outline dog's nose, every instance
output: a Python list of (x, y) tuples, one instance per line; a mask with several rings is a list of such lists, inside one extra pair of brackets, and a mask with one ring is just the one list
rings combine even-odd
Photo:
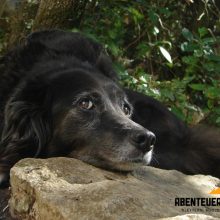
[(145, 131), (136, 131), (131, 134), (131, 139), (132, 141), (135, 145), (137, 147), (144, 153), (145, 153), (151, 150), (156, 141), (156, 137), (155, 136), (152, 132), (148, 131), (147, 132)]

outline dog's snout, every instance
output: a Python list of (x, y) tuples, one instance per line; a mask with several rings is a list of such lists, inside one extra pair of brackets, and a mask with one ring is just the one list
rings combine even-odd
[(144, 131), (136, 131), (131, 134), (131, 139), (132, 141), (135, 145), (137, 147), (142, 151), (144, 152), (142, 153), (145, 153), (150, 150), (151, 150), (153, 145), (155, 144), (156, 140), (156, 139), (155, 135), (151, 132), (147, 131), (148, 132)]

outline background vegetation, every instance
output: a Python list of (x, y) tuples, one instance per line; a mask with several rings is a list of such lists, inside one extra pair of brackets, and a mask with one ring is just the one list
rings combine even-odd
[(0, 9), (0, 50), (2, 54), (25, 36), (32, 31), (47, 28), (60, 28), (73, 31), (80, 31), (102, 43), (114, 62), (115, 67), (119, 74), (123, 85), (152, 96), (166, 104), (172, 111), (189, 124), (194, 124), (201, 121), (220, 127), (220, 1), (210, 0), (184, 0), (180, 1), (168, 0), (104, 0), (81, 0), (77, 1), (71, 0), (26, 0), (20, 1), (16, 0), (6, 1), (2, 0), (2, 5)]

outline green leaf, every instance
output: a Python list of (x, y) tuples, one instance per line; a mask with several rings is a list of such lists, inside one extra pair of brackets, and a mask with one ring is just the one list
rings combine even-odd
[(192, 41), (194, 38), (193, 39), (193, 35), (187, 28), (183, 28), (182, 30), (182, 34), (188, 41)]
[(150, 56), (150, 54), (152, 47), (151, 47), (144, 42), (141, 42), (137, 47), (137, 56), (138, 58), (142, 58)]
[(208, 55), (205, 57), (209, 60), (213, 61), (220, 62), (220, 56), (218, 55), (210, 54), (212, 55)]
[(164, 48), (161, 46), (159, 46), (160, 51), (165, 58), (169, 63), (173, 63), (172, 60), (170, 53)]
[(209, 32), (207, 28), (203, 27), (201, 28), (198, 29), (198, 30), (200, 37), (201, 38), (202, 38), (208, 34)]
[(185, 42), (180, 45), (182, 46), (180, 46), (182, 51), (185, 52), (192, 52), (196, 50), (200, 50), (200, 48), (198, 44), (190, 42)]
[(116, 44), (112, 42), (109, 42), (109, 48), (111, 52), (114, 56), (118, 56), (120, 52), (120, 50)]
[(175, 93), (173, 93), (172, 89), (169, 87), (163, 87), (165, 88), (160, 88), (160, 91), (164, 98), (168, 99), (172, 101), (176, 100), (175, 99), (175, 95), (174, 97)]
[(173, 106), (172, 105), (171, 110), (172, 112), (177, 115), (180, 119), (184, 120), (185, 118), (185, 116), (183, 112), (181, 111), (183, 110), (177, 107)]
[(130, 7), (129, 9), (128, 7), (128, 11), (138, 20), (144, 19), (143, 18), (144, 16), (136, 9), (134, 7)]
[(180, 46), (181, 50), (184, 52), (186, 52), (188, 49), (188, 42), (183, 42)]
[(203, 55), (203, 51), (200, 49), (196, 50), (194, 50), (194, 55), (197, 57), (202, 57)]
[(196, 65), (198, 64), (199, 60), (197, 57), (193, 56), (184, 56), (182, 59), (183, 62), (191, 66)]
[(203, 84), (191, 84), (188, 86), (194, 90), (199, 91), (203, 91), (205, 89), (205, 85)]
[(171, 10), (170, 12), (169, 8), (168, 8), (163, 7), (159, 8), (160, 13), (161, 13), (167, 16), (168, 18), (171, 14)]
[(111, 39), (115, 40), (115, 39), (117, 35), (117, 34), (115, 30), (115, 29), (111, 30), (108, 31), (108, 35)]
[(208, 107), (209, 109), (213, 109), (214, 104), (213, 101), (214, 100), (209, 99), (207, 102)]
[(157, 24), (159, 19), (157, 14), (152, 10), (151, 9), (148, 11), (148, 15), (150, 19), (152, 22), (152, 23)]
[(201, 41), (205, 44), (207, 44), (211, 45), (215, 43), (216, 43), (216, 39), (211, 37), (207, 37), (209, 38), (205, 38)]
[(202, 65), (207, 72), (216, 72), (214, 73), (219, 74), (220, 72), (220, 63), (209, 62), (202, 64)]
[(209, 99), (214, 99), (219, 97), (220, 92), (220, 88), (212, 87), (210, 87), (206, 89), (205, 92), (206, 97), (211, 98)]

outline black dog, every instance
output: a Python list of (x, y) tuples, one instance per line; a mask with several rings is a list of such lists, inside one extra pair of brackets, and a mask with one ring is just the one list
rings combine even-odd
[(7, 179), (10, 168), (21, 158), (30, 157), (39, 157), (43, 158), (57, 156), (67, 156), (77, 158), (93, 165), (113, 170), (130, 171), (144, 163), (148, 164), (151, 159), (152, 146), (156, 143), (154, 134), (130, 119), (133, 111), (125, 93), (116, 82), (116, 75), (112, 68), (111, 62), (107, 56), (103, 54), (101, 46), (91, 40), (85, 38), (79, 34), (54, 30), (35, 33), (29, 36), (23, 44), (5, 56), (2, 60), (2, 71), (0, 89), (2, 134), (0, 150), (0, 181)]
[(125, 94), (117, 83), (117, 76), (108, 57), (103, 53), (100, 45), (75, 33), (68, 33), (56, 30), (35, 33), (29, 36), (23, 44), (5, 56), (1, 61), (0, 92), (1, 107), (0, 115), (2, 139), (0, 149), (0, 174), (2, 181), (6, 178), (11, 167), (20, 159), (26, 157), (36, 157), (67, 156), (77, 158), (97, 166), (115, 170), (130, 171), (144, 162), (149, 163), (151, 159), (152, 147), (155, 143), (155, 137), (150, 131), (154, 132), (157, 137), (155, 148), (155, 159), (151, 161), (152, 166), (168, 169), (176, 169), (189, 174), (208, 174), (220, 177), (220, 138), (217, 132), (201, 128), (189, 128), (155, 99), (127, 90)]

